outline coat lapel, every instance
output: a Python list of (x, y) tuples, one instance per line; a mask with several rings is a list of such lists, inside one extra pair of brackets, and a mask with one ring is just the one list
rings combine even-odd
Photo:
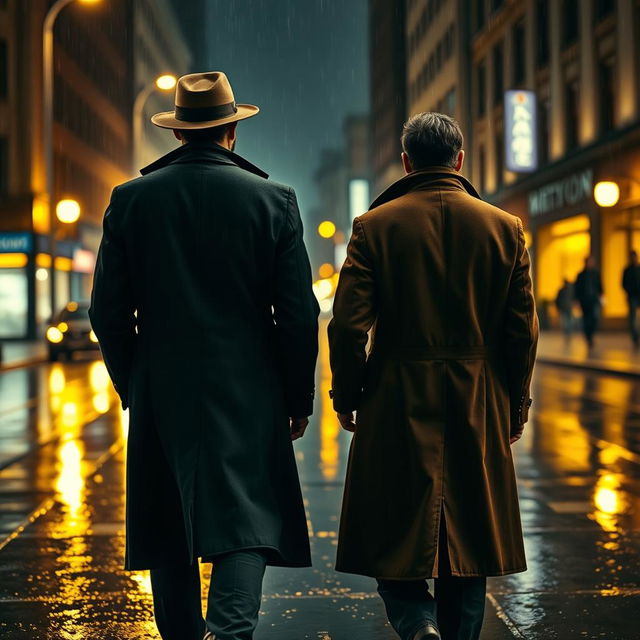
[(447, 167), (434, 167), (426, 169), (412, 172), (391, 185), (376, 198), (370, 206), (370, 210), (375, 208), (387, 202), (394, 200), (411, 191), (421, 189), (428, 189), (432, 183), (434, 187), (441, 186), (444, 181), (449, 186), (462, 189), (474, 197), (481, 199), (479, 194), (470, 182), (463, 176), (454, 170)]
[(267, 179), (269, 175), (241, 156), (219, 145), (207, 143), (189, 143), (175, 149), (140, 170), (143, 176), (172, 164), (210, 163), (237, 166), (254, 174)]

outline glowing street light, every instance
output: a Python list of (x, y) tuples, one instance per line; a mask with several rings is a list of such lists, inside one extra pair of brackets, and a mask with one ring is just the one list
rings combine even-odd
[(163, 74), (158, 77), (155, 82), (157, 88), (164, 91), (168, 91), (174, 89), (177, 83), (177, 79), (175, 75), (171, 74)]
[(75, 222), (79, 219), (81, 211), (79, 203), (73, 199), (64, 199), (59, 201), (56, 207), (56, 215), (59, 221), (63, 223), (70, 224)]
[(593, 191), (595, 202), (601, 207), (613, 207), (618, 203), (620, 196), (620, 187), (615, 181), (600, 181), (595, 186)]
[(132, 118), (133, 128), (133, 159), (134, 171), (138, 169), (140, 164), (140, 151), (141, 147), (144, 122), (144, 108), (148, 99), (154, 91), (159, 90), (165, 92), (173, 90), (177, 83), (177, 78), (174, 74), (166, 73), (158, 76), (154, 81), (150, 82), (139, 91), (134, 101)]
[(331, 221), (325, 220), (319, 224), (318, 228), (318, 232), (321, 237), (326, 238), (331, 238), (335, 235), (336, 231), (336, 225)]
[[(62, 10), (75, 0), (56, 0), (49, 8), (44, 18), (42, 34), (42, 60), (43, 64), (42, 75), (42, 141), (43, 157), (48, 203), (49, 225), (49, 248), (53, 273), (55, 273), (55, 262), (56, 244), (55, 231), (56, 217), (53, 206), (54, 188), (54, 165), (53, 132), (54, 109), (53, 104), (54, 74), (54, 28), (56, 20)], [(51, 312), (55, 314), (56, 302), (56, 277), (50, 277), (50, 286)], [(80, 4), (91, 5), (98, 4), (101, 0), (79, 0)]]

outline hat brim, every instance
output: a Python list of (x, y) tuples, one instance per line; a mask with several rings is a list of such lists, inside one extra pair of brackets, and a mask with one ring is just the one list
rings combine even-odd
[(205, 129), (220, 126), (249, 118), (256, 115), (260, 110), (258, 106), (246, 104), (238, 104), (236, 113), (225, 118), (214, 120), (198, 122), (191, 122), (177, 119), (175, 116), (175, 111), (157, 113), (151, 117), (151, 122), (155, 125), (161, 128), (181, 130), (190, 130)]

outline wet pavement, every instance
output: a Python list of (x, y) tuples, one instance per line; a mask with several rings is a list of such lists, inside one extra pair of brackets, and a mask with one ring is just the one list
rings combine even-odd
[[(0, 373), (0, 639), (26, 638), (59, 640), (158, 638), (152, 618), (149, 582), (146, 573), (121, 571), (124, 543), (124, 446), (127, 430), (127, 414), (122, 412), (101, 362), (75, 362), (42, 365)], [(640, 637), (640, 380), (547, 365), (537, 368), (532, 421), (516, 448), (522, 511), (529, 566), (527, 573), (490, 580), (483, 640), (532, 639), (589, 639), (632, 640)], [(339, 507), (350, 435), (339, 430), (326, 397), (329, 383), (326, 346), (323, 342), (318, 384), (320, 400), (317, 417), (296, 447), (312, 537), (314, 568), (302, 570), (270, 569), (267, 574), (261, 622), (255, 640), (391, 640), (395, 636), (386, 624), (373, 580), (333, 573)]]

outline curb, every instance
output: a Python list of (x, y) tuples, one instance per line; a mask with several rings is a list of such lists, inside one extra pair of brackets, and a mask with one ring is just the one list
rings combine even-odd
[(636, 369), (620, 368), (613, 368), (604, 364), (576, 361), (566, 359), (543, 356), (538, 356), (536, 362), (540, 364), (568, 368), (579, 369), (587, 371), (636, 379), (640, 377), (640, 368)]
[(4, 364), (0, 364), (0, 373), (4, 372), (18, 369), (25, 368), (48, 362), (48, 358), (43, 355), (41, 356), (36, 356), (22, 360), (11, 362)]

